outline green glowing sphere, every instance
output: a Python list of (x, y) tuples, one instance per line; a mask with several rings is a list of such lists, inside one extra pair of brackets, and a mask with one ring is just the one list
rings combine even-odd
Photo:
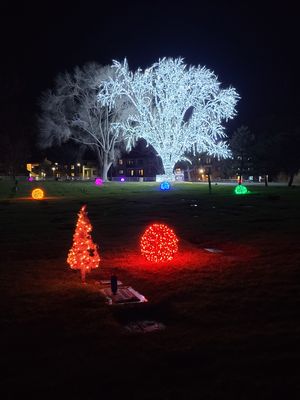
[(248, 189), (243, 185), (238, 185), (236, 186), (234, 191), (236, 195), (244, 195), (248, 193)]

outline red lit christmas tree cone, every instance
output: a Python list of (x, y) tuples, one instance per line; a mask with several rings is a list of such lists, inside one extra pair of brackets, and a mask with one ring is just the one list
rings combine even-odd
[(98, 267), (100, 262), (100, 258), (98, 250), (98, 246), (94, 243), (91, 237), (92, 226), (88, 217), (86, 209), (86, 205), (83, 205), (78, 215), (78, 219), (75, 231), (73, 238), (73, 243), (72, 247), (69, 251), (67, 261), (71, 268), (80, 270), (81, 274), (82, 282), (85, 282), (86, 273), (88, 273), (93, 269)]

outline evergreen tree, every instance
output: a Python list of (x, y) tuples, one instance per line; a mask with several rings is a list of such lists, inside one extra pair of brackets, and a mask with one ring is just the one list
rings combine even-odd
[(92, 226), (88, 217), (86, 209), (86, 205), (83, 205), (78, 215), (78, 219), (75, 231), (73, 238), (73, 245), (69, 252), (67, 260), (68, 263), (72, 269), (79, 269), (81, 273), (82, 282), (85, 282), (86, 273), (99, 266), (100, 258), (98, 251), (98, 247), (93, 241), (91, 237)]

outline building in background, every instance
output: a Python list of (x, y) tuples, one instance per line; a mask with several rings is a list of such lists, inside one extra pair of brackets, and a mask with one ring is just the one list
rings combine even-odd
[(97, 175), (97, 167), (95, 161), (85, 161), (69, 163), (64, 163), (52, 162), (46, 158), (39, 162), (28, 162), (26, 165), (26, 169), (29, 177), (32, 177), (36, 180), (43, 180), (47, 179), (58, 180), (90, 180), (94, 179)]

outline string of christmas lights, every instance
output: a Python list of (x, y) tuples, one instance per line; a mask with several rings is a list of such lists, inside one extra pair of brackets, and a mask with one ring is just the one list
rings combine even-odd
[(123, 131), (128, 149), (132, 147), (138, 138), (144, 138), (148, 144), (152, 145), (161, 159), (165, 172), (165, 179), (174, 180), (173, 168), (176, 162), (181, 160), (190, 161), (184, 153), (193, 150), (194, 155), (198, 152), (206, 152), (211, 155), (225, 158), (231, 155), (227, 145), (223, 140), (226, 136), (222, 122), (234, 117), (236, 113), (235, 107), (239, 96), (234, 88), (223, 89), (215, 74), (205, 67), (197, 66), (186, 67), (182, 58), (163, 58), (145, 70), (139, 69), (135, 72), (130, 72), (126, 58), (123, 62), (113, 61), (113, 67), (116, 73), (106, 81), (102, 81), (99, 93), (99, 101), (104, 105), (113, 109), (121, 99), (126, 98), (132, 106), (127, 118), (113, 123), (112, 127)]
[(40, 200), (44, 198), (44, 191), (42, 190), (43, 189), (37, 188), (33, 190), (31, 194), (32, 198), (36, 200)]
[(81, 277), (83, 282), (85, 282), (86, 273), (88, 273), (93, 269), (98, 267), (100, 262), (100, 256), (98, 251), (98, 247), (93, 241), (91, 237), (92, 226), (88, 217), (86, 209), (86, 205), (83, 205), (78, 215), (78, 219), (74, 235), (73, 236), (73, 243), (72, 247), (69, 251), (67, 259), (67, 263), (70, 265), (71, 269), (77, 269), (81, 271)]
[(142, 255), (149, 261), (157, 263), (158, 262), (164, 262), (172, 260), (174, 256), (178, 251), (178, 239), (175, 234), (173, 230), (166, 225), (162, 224), (153, 224), (148, 227), (142, 237), (140, 242), (141, 250)]

